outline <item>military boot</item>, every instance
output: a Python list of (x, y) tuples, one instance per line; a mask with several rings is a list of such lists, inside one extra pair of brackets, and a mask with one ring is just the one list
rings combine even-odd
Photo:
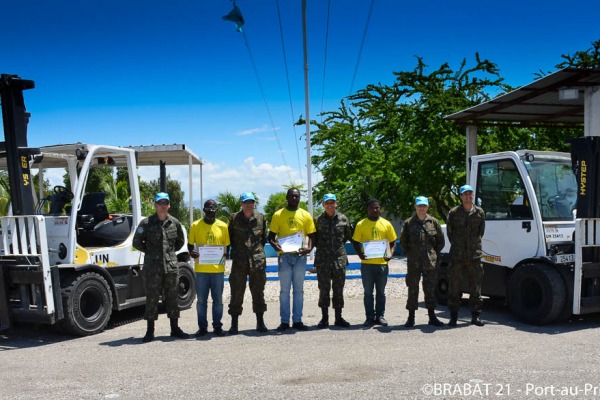
[(342, 316), (342, 309), (340, 308), (336, 308), (335, 311), (335, 321), (334, 325), (340, 327), (346, 328), (350, 326), (350, 323), (345, 320)]
[(409, 310), (409, 315), (404, 325), (407, 328), (413, 327), (415, 324), (415, 310)]
[(480, 326), (480, 327), (485, 325), (481, 319), (480, 316), (480, 312), (472, 312), (472, 317), (471, 322), (473, 325)]
[(170, 322), (171, 328), (170, 336), (182, 339), (188, 339), (190, 335), (186, 333), (182, 331), (182, 330), (178, 325), (178, 318), (170, 318)]
[(317, 328), (321, 329), (326, 328), (329, 326), (329, 320), (328, 311), (328, 307), (321, 307), (322, 313), (322, 318), (319, 323), (318, 322)]
[(234, 335), (239, 333), (238, 324), (239, 316), (237, 315), (232, 315), (231, 327), (230, 328), (228, 332), (230, 333), (228, 334)]
[(459, 311), (451, 311), (450, 314), (451, 317), (449, 322), (448, 325), (451, 326), (457, 326), (458, 312)]
[(268, 328), (266, 326), (264, 322), (264, 313), (256, 313), (257, 325), (256, 330), (259, 332), (263, 333), (268, 332)]
[(444, 326), (444, 323), (439, 320), (435, 314), (435, 312), (434, 308), (428, 308), (428, 312), (429, 318), (428, 324), (431, 325), (439, 327)]
[(154, 338), (154, 329), (155, 321), (153, 320), (148, 320), (147, 323), (147, 330), (145, 335), (142, 340), (144, 344), (145, 343), (151, 342)]

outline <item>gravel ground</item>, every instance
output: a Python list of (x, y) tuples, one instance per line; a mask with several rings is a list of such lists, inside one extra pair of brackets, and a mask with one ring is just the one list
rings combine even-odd
[[(402, 327), (406, 317), (404, 279), (388, 280), (386, 316), (390, 327), (363, 328), (364, 312), (360, 279), (347, 280), (344, 316), (352, 325), (346, 329), (335, 327), (320, 330), (315, 327), (320, 318), (316, 281), (305, 281), (304, 321), (310, 328), (306, 333), (291, 329), (281, 334), (273, 329), (279, 324), (278, 281), (267, 282), (268, 309), (264, 317), (270, 332), (257, 334), (248, 294), (240, 321), (240, 334), (218, 337), (211, 332), (203, 337), (180, 340), (169, 337), (169, 321), (163, 314), (158, 318), (155, 341), (144, 345), (141, 341), (146, 325), (141, 318), (143, 307), (114, 314), (107, 330), (96, 335), (81, 338), (64, 335), (48, 327), (22, 324), (7, 332), (0, 332), (0, 399), (145, 399), (318, 399), (489, 399), (501, 397), (515, 399), (600, 399), (600, 351), (596, 346), (600, 316), (596, 314), (554, 325), (534, 326), (516, 322), (503, 302), (484, 300), (483, 316), (486, 327), (471, 326), (467, 302), (463, 301), (458, 327), (432, 327), (427, 324), (427, 314), (421, 303), (416, 315), (416, 327), (409, 329)], [(180, 325), (187, 333), (197, 330), (196, 311), (192, 308), (181, 313)], [(403, 259), (393, 259), (392, 272), (403, 273)], [(438, 316), (447, 323), (448, 313), (445, 307), (439, 307)], [(225, 329), (229, 329), (230, 317), (224, 314)]]

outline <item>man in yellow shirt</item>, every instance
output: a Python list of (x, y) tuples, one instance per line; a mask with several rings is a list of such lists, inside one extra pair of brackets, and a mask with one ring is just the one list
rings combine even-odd
[(312, 248), (311, 243), (312, 237), (316, 230), (312, 216), (306, 211), (299, 208), (300, 192), (297, 188), (290, 188), (287, 193), (286, 198), (288, 203), (286, 207), (275, 212), (270, 223), (268, 241), (278, 253), (278, 270), (281, 288), (280, 295), (280, 313), (281, 323), (277, 329), (281, 333), (290, 327), (290, 291), (293, 286), (293, 298), (292, 327), (298, 330), (306, 331), (308, 327), (302, 323), (303, 301), (303, 287), (306, 269), (307, 255)]
[[(197, 312), (199, 329), (196, 333), (197, 337), (205, 335), (208, 327), (207, 314), (207, 302), (210, 291), (212, 298), (212, 313), (214, 333), (219, 336), (224, 334), (221, 321), (223, 313), (222, 295), (224, 287), (224, 281), (225, 263), (227, 248), (230, 244), (228, 228), (226, 223), (216, 219), (217, 203), (213, 200), (207, 200), (204, 204), (204, 218), (197, 220), (191, 225), (188, 237), (188, 249), (195, 260), (195, 281), (197, 296)], [(211, 257), (209, 253), (202, 250), (206, 246), (210, 246), (219, 253)]]
[[(367, 203), (367, 209), (368, 217), (360, 221), (356, 227), (352, 239), (353, 245), (357, 254), (361, 259), (361, 275), (364, 292), (364, 304), (366, 315), (364, 326), (369, 327), (375, 325), (387, 326), (388, 322), (384, 319), (386, 298), (385, 291), (389, 271), (388, 262), (394, 253), (397, 236), (395, 231), (390, 222), (380, 216), (381, 209), (379, 199), (370, 199)], [(381, 257), (368, 257), (364, 251), (364, 244), (371, 241), (387, 241), (388, 251)], [(375, 302), (374, 301), (374, 288), (376, 293)]]

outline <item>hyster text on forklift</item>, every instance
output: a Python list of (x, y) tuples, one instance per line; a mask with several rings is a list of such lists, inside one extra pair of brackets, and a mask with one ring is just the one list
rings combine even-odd
[[(483, 239), (484, 265), (483, 295), (498, 298), (505, 298), (513, 314), (519, 319), (531, 324), (543, 324), (566, 319), (574, 315), (600, 312), (600, 69), (564, 69), (500, 97), (447, 117), (467, 126), (468, 183), (474, 188), (476, 201), (485, 211), (486, 227)], [(502, 124), (515, 126), (554, 126), (583, 128), (584, 137), (571, 140), (572, 153), (565, 153), (524, 150), (482, 155), (475, 155), (477, 126), (498, 125)], [(439, 302), (445, 303), (447, 292), (447, 269), (449, 262), (447, 245), (442, 254), (436, 291)], [(462, 292), (468, 292), (465, 281)]]
[[(96, 334), (105, 328), (113, 311), (146, 304), (141, 271), (144, 255), (132, 247), (133, 232), (142, 218), (137, 166), (161, 165), (162, 182), (164, 186), (164, 163), (175, 165), (189, 164), (191, 181), (191, 166), (203, 162), (183, 145), (143, 146), (131, 148), (84, 144), (61, 145), (36, 148), (29, 148), (27, 142), (27, 127), (29, 116), (25, 108), (23, 91), (34, 87), (33, 81), (21, 79), (17, 76), (2, 74), (0, 80), (1, 102), (5, 141), (0, 143), (0, 168), (7, 168), (10, 187), (11, 205), (9, 215), (0, 217), (0, 330), (9, 329), (14, 322), (21, 321), (50, 324), (57, 324), (66, 331), (78, 335)], [(104, 192), (86, 191), (86, 185), (92, 168), (118, 168), (126, 170), (130, 192), (130, 213), (116, 213)], [(190, 308), (195, 298), (193, 270), (185, 244), (178, 254), (179, 267), (179, 303), (181, 308)], [(31, 170), (38, 169), (41, 189), (44, 173), (52, 168), (59, 168), (67, 173), (71, 190), (63, 186), (55, 186), (51, 195), (36, 194)]]

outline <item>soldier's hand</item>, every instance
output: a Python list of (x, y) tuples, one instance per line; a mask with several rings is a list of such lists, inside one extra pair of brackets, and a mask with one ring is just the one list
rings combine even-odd
[(358, 252), (358, 255), (361, 260), (365, 260), (367, 259), (364, 253), (360, 252), (359, 254)]
[(199, 251), (193, 250), (189, 252), (190, 256), (195, 259), (198, 258), (199, 258), (199, 253), (197, 252)]

